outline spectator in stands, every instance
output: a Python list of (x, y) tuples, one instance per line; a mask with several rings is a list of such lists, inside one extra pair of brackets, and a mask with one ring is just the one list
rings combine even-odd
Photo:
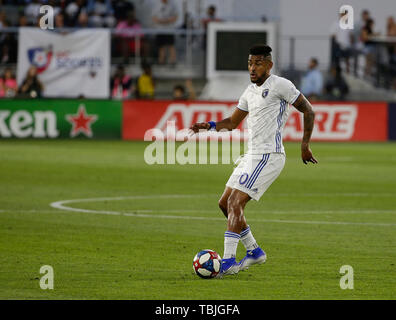
[(31, 0), (31, 1), (25, 8), (24, 12), (26, 17), (27, 17), (29, 24), (34, 25), (34, 26), (37, 25), (39, 16), (40, 16), (40, 6), (42, 5), (40, 0)]
[[(185, 82), (185, 86), (181, 85), (176, 85), (173, 89), (173, 99), (176, 100), (195, 100), (196, 96), (194, 88), (191, 80), (186, 80)], [(187, 88), (187, 93), (186, 91)]]
[[(390, 81), (390, 86), (394, 91), (396, 88), (396, 45), (394, 42), (393, 44), (389, 44), (388, 48), (389, 64), (389, 72), (388, 72), (390, 76), (389, 83)], [(387, 36), (392, 37), (396, 37), (396, 22), (395, 22), (393, 17), (391, 15), (387, 20)]]
[(357, 21), (354, 27), (353, 32), (354, 39), (353, 50), (353, 57), (354, 71), (355, 77), (358, 73), (358, 60), (360, 55), (363, 54), (364, 45), (362, 41), (361, 40), (361, 32), (363, 28), (366, 24), (367, 22), (370, 18), (370, 13), (367, 9), (363, 9), (361, 13), (361, 17), (359, 21)]
[(363, 51), (366, 57), (365, 74), (366, 77), (369, 77), (371, 75), (373, 64), (374, 66), (376, 49), (375, 43), (371, 39), (379, 34), (374, 32), (374, 21), (373, 19), (369, 19), (366, 23), (366, 25), (362, 28), (361, 35), (361, 41), (363, 42), (364, 46)]
[(10, 98), (15, 96), (17, 92), (18, 89), (16, 80), (12, 73), (11, 69), (10, 68), (6, 68), (4, 72), (4, 76), (0, 78), (0, 97), (3, 98)]
[(311, 58), (308, 67), (308, 72), (303, 76), (302, 80), (301, 91), (309, 100), (314, 101), (318, 99), (321, 96), (323, 88), (323, 78), (322, 74), (318, 69), (318, 60), (315, 58)]
[(35, 66), (31, 66), (28, 71), (26, 76), (19, 89), (18, 92), (21, 97), (40, 98), (44, 89), (44, 87), (40, 80), (39, 81), (37, 73), (37, 69)]
[(151, 67), (147, 62), (143, 62), (142, 64), (143, 74), (138, 77), (136, 87), (135, 94), (137, 99), (153, 99), (155, 94), (155, 83), (152, 75), (152, 71)]
[(396, 36), (396, 23), (393, 17), (394, 16), (389, 16), (387, 20), (387, 36), (394, 37)]
[(7, 27), (8, 25), (7, 21), (6, 20), (6, 15), (5, 11), (1, 11), (0, 14), (0, 29), (3, 28)]
[(216, 17), (216, 7), (213, 5), (212, 5), (208, 7), (206, 11), (206, 15), (201, 21), (202, 26), (205, 31), (207, 30), (207, 27), (210, 22), (221, 22), (222, 20)]
[(331, 100), (344, 100), (349, 91), (349, 88), (345, 80), (342, 75), (341, 67), (338, 65), (333, 65), (330, 70), (330, 73), (329, 77), (326, 82), (325, 89), (326, 95), (326, 99)]
[(357, 21), (354, 27), (354, 29), (355, 35), (354, 35), (356, 42), (360, 42), (360, 38), (361, 32), (364, 27), (369, 19), (372, 17), (370, 17), (370, 13), (367, 9), (363, 9), (361, 13), (361, 17), (359, 21)]
[(205, 51), (206, 50), (207, 34), (207, 28), (209, 23), (212, 22), (221, 22), (222, 20), (216, 17), (216, 7), (213, 5), (212, 5), (208, 7), (206, 11), (206, 18), (205, 16), (202, 20), (201, 18), (201, 24), (205, 32), (203, 37), (202, 40), (202, 47)]
[(65, 24), (69, 27), (73, 27), (77, 26), (79, 21), (80, 15), (87, 15), (86, 0), (76, 0), (71, 2), (66, 6), (65, 13)]
[(88, 0), (87, 8), (88, 14), (90, 18), (90, 23), (95, 27), (107, 27), (111, 28), (115, 26), (116, 22), (114, 15), (114, 11), (111, 4), (111, 0)]
[[(155, 27), (159, 29), (171, 29), (175, 28), (175, 24), (178, 18), (178, 10), (176, 4), (171, 0), (156, 0), (160, 2), (158, 2), (153, 11), (152, 17)], [(165, 63), (167, 51), (169, 52), (169, 58), (168, 63), (173, 65), (176, 64), (175, 36), (172, 34), (159, 34), (156, 39), (156, 44), (158, 48), (158, 63), (163, 64)]]
[(54, 25), (55, 29), (64, 28), (65, 28), (64, 17), (65, 16), (61, 13), (60, 13), (56, 15), (55, 14), (54, 21)]
[(133, 91), (132, 78), (132, 77), (126, 74), (124, 66), (120, 65), (119, 65), (114, 75), (111, 80), (111, 86), (112, 98), (117, 99), (123, 99), (131, 97)]
[(129, 1), (125, 0), (112, 0), (112, 6), (114, 10), (114, 16), (118, 23), (119, 22), (125, 20), (127, 20), (127, 16), (130, 11), (134, 11), (135, 7), (133, 3)]
[[(340, 65), (342, 59), (345, 61), (346, 68), (346, 72), (349, 73), (349, 59), (352, 54), (353, 34), (350, 29), (344, 29), (340, 28), (339, 23), (339, 19), (332, 24), (331, 30), (331, 38), (332, 44), (331, 53), (331, 63), (333, 64)], [(341, 19), (346, 13), (345, 12), (339, 14)]]
[[(17, 42), (15, 38), (15, 34), (13, 33), (0, 33), (0, 64), (14, 63), (16, 62), (17, 50)], [(9, 23), (6, 19), (5, 13), (1, 11), (0, 16), (0, 30), (3, 28), (7, 28), (9, 27)]]
[(79, 14), (78, 19), (76, 26), (76, 27), (81, 28), (86, 28), (90, 27), (88, 13), (87, 15), (86, 11), (84, 11)]
[(21, 27), (25, 27), (29, 26), (29, 23), (27, 17), (23, 14), (19, 16), (18, 22), (18, 26)]
[[(136, 50), (144, 56), (146, 55), (146, 45), (142, 45), (142, 38), (143, 34), (140, 22), (136, 19), (134, 10), (128, 12), (126, 20), (123, 20), (118, 23), (116, 28), (115, 35), (121, 38), (120, 41), (116, 41), (117, 47), (117, 51), (121, 53), (125, 61), (127, 61), (130, 55), (135, 55)], [(139, 41), (136, 41), (136, 36)]]
[(184, 86), (180, 84), (178, 84), (174, 86), (172, 96), (174, 100), (186, 100), (186, 90)]

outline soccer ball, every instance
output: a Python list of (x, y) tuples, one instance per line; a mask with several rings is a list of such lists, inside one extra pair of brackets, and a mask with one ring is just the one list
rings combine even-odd
[(216, 277), (219, 273), (221, 269), (221, 258), (218, 253), (210, 249), (206, 249), (201, 251), (196, 254), (193, 260), (193, 269), (195, 273), (202, 278), (209, 279), (207, 278), (212, 278)]

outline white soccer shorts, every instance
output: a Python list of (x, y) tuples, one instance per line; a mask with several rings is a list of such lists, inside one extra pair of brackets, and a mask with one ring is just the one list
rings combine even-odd
[(247, 154), (237, 159), (236, 163), (237, 165), (225, 186), (235, 189), (237, 189), (248, 194), (254, 200), (258, 201), (264, 193), (279, 175), (285, 164), (285, 154), (281, 153), (269, 153), (261, 155), (253, 155)]

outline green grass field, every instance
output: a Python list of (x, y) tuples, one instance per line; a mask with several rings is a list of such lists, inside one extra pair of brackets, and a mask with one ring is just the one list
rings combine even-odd
[[(285, 169), (260, 201), (248, 203), (246, 216), (256, 239), (268, 255), (267, 263), (228, 278), (207, 280), (199, 279), (192, 271), (192, 258), (200, 249), (211, 248), (222, 254), (226, 222), (216, 204), (234, 165), (147, 165), (142, 157), (147, 143), (112, 141), (1, 141), (0, 146), (0, 299), (396, 299), (396, 145), (391, 143), (353, 144), (312, 143), (312, 148), (320, 164), (304, 166), (299, 157), (299, 144), (286, 143), (287, 159)], [(54, 290), (40, 290), (40, 268), (43, 264), (54, 267)], [(340, 290), (340, 268), (348, 264), (354, 269), (354, 290)], [(85, 209), (86, 212), (60, 210), (49, 206), (55, 201), (93, 198), (92, 201), (62, 203), (69, 208)], [(237, 259), (244, 257), (245, 251), (240, 242)]]

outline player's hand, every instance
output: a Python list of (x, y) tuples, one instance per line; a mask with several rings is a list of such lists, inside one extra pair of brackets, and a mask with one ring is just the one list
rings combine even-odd
[(199, 130), (203, 129), (208, 130), (210, 128), (210, 124), (206, 122), (202, 122), (204, 123), (196, 123), (191, 126), (190, 129), (191, 130), (195, 133), (199, 132)]
[(307, 143), (303, 143), (301, 146), (301, 155), (303, 163), (306, 164), (309, 162), (313, 163), (315, 164), (319, 162), (313, 157), (313, 156), (312, 152)]

